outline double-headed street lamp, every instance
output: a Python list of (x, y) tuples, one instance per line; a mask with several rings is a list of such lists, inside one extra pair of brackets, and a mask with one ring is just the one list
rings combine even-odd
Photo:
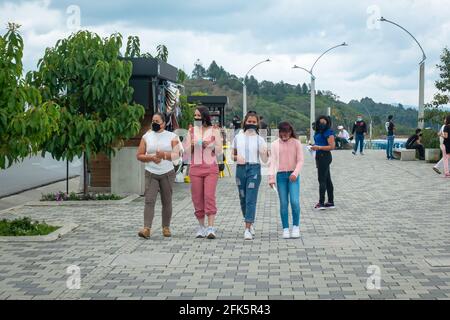
[(421, 62), (419, 63), (420, 67), (419, 78), (419, 99), (418, 120), (418, 127), (422, 129), (424, 128), (424, 98), (425, 76), (425, 65), (426, 55), (421, 45), (415, 37), (407, 30), (405, 28), (394, 22), (381, 17), (378, 21), (390, 23), (400, 28), (410, 35), (419, 46), (423, 54)]
[(246, 82), (247, 77), (251, 71), (259, 65), (271, 61), (270, 59), (267, 59), (258, 63), (254, 66), (248, 71), (243, 79), (242, 83), (243, 85), (243, 119), (244, 119), (247, 113), (247, 91)]
[(314, 136), (314, 131), (313, 124), (315, 120), (315, 80), (316, 78), (313, 73), (314, 68), (318, 61), (326, 54), (336, 48), (344, 46), (348, 46), (349, 45), (345, 42), (341, 44), (333, 47), (327, 50), (319, 56), (315, 62), (310, 70), (307, 69), (296, 65), (292, 68), (297, 69), (301, 69), (305, 71), (310, 74), (311, 78), (311, 89), (310, 87), (311, 95), (310, 116), (310, 142), (311, 142)]

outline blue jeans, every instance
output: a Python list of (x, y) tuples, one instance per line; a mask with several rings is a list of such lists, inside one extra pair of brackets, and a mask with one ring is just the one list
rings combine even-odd
[(246, 223), (250, 223), (253, 224), (255, 220), (256, 210), (257, 197), (259, 189), (261, 182), (261, 164), (247, 164), (245, 165), (237, 165), (236, 174), (236, 181), (238, 188), (242, 213), (244, 217)]
[(386, 150), (387, 158), (389, 159), (393, 159), (393, 148), (394, 140), (395, 136), (394, 135), (392, 136), (387, 136), (387, 146)]
[(358, 145), (360, 145), (360, 153), (364, 152), (363, 151), (364, 145), (364, 134), (358, 134), (358, 132), (355, 136), (355, 141), (354, 152), (357, 152), (358, 148)]
[(278, 172), (276, 179), (280, 202), (280, 212), (283, 229), (289, 228), (289, 220), (288, 216), (289, 212), (288, 208), (289, 204), (289, 199), (291, 205), (293, 221), (293, 226), (300, 226), (300, 176), (298, 177), (296, 182), (291, 182), (289, 178), (293, 172)]

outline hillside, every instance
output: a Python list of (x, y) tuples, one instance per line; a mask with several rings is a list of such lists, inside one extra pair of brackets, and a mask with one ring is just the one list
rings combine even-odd
[[(255, 111), (264, 116), (267, 122), (274, 128), (281, 120), (290, 120), (300, 133), (306, 133), (306, 129), (309, 128), (310, 98), (310, 93), (308, 85), (293, 85), (282, 82), (274, 84), (268, 81), (258, 82), (253, 76), (247, 79), (247, 109)], [(374, 129), (374, 136), (382, 136), (384, 132), (384, 124), (388, 115), (393, 113), (399, 135), (409, 135), (417, 125), (417, 110), (375, 102), (369, 98), (364, 98), (360, 100), (352, 100), (348, 104), (338, 100), (338, 96), (331, 92), (318, 90), (316, 97), (316, 115), (326, 114), (328, 106), (332, 108), (332, 115), (334, 127), (338, 125), (343, 125), (350, 128), (358, 114), (362, 114), (369, 123), (369, 111), (372, 117)], [(203, 92), (209, 95), (227, 95), (230, 101), (226, 111), (226, 123), (229, 124), (235, 114), (242, 116), (242, 80), (228, 73), (213, 61), (207, 70), (200, 66), (196, 65), (192, 77), (184, 82), (186, 95), (196, 92)]]

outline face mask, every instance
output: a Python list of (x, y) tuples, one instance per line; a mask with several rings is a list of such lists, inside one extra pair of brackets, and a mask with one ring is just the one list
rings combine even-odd
[(246, 124), (244, 128), (244, 131), (251, 130), (257, 131), (258, 127), (257, 125), (251, 124)]
[(200, 119), (194, 119), (194, 126), (199, 127), (201, 127), (203, 123), (204, 122)]
[(357, 121), (360, 122), (362, 121), (362, 118), (357, 118)]
[(157, 123), (152, 123), (152, 130), (155, 132), (159, 132), (161, 129), (161, 125)]
[(320, 123), (318, 127), (319, 131), (325, 131), (327, 129), (327, 125), (325, 124)]

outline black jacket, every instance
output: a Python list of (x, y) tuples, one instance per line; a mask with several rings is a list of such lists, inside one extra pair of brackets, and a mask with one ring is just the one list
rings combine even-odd
[(363, 121), (358, 121), (354, 123), (352, 131), (352, 134), (360, 134), (367, 133), (367, 126), (365, 122)]

